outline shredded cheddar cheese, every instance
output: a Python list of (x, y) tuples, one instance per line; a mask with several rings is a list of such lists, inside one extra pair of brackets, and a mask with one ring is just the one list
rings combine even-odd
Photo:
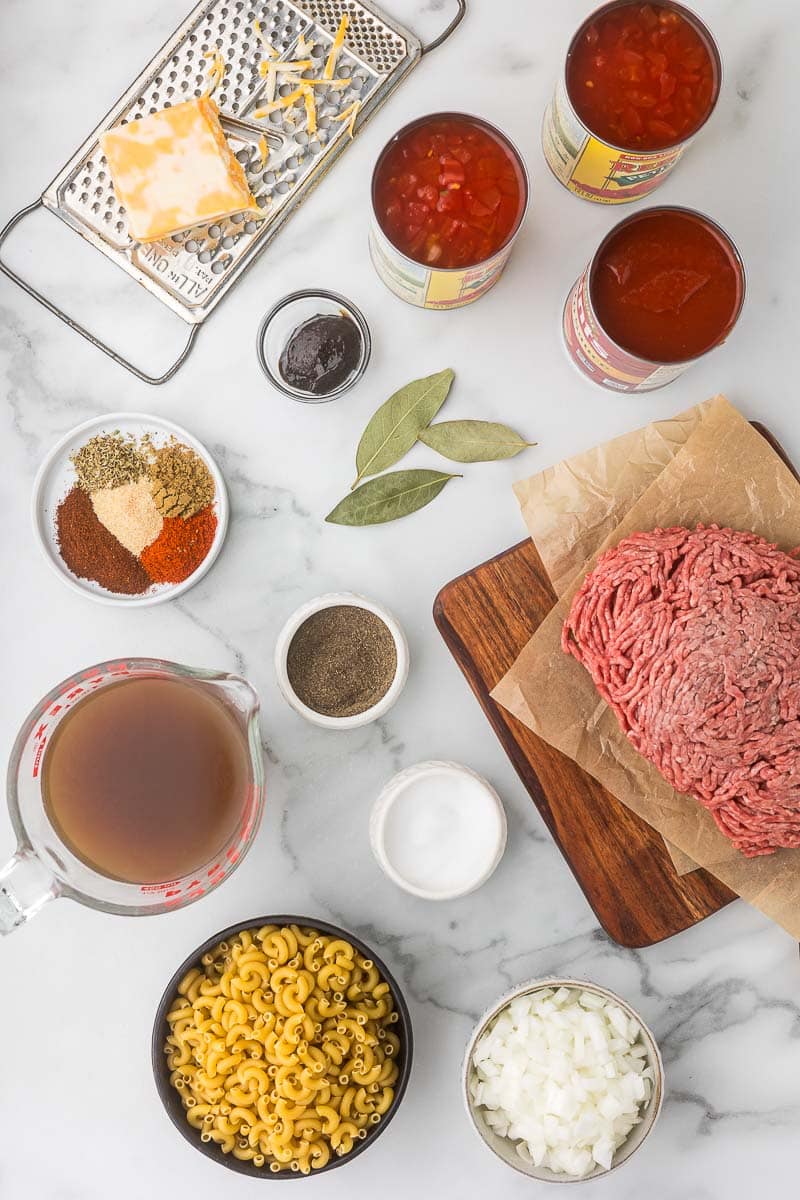
[(302, 86), (298, 86), (297, 88), (285, 96), (265, 105), (254, 111), (252, 115), (255, 119), (259, 119), (269, 115), (273, 112), (283, 109), (292, 107), (295, 103), (304, 98), (304, 90)]
[(262, 134), (258, 143), (258, 147), (260, 155), (260, 169), (265, 168), (269, 153), (269, 147), (265, 136)]
[(266, 52), (270, 58), (278, 58), (278, 53), (269, 40), (264, 32), (260, 23), (258, 20), (253, 20), (253, 27), (254, 31), (261, 42)]
[(332, 80), (340, 52), (343, 45), (346, 33), (349, 26), (349, 16), (345, 13), (342, 17), (340, 24), (334, 39), (324, 68), (323, 75), (323, 80)]
[(336, 80), (314, 79), (304, 80), (303, 82), (308, 85), (314, 87), (324, 87), (333, 90), (343, 90), (352, 84), (352, 78), (343, 78)]
[(208, 81), (205, 95), (211, 97), (221, 83), (227, 70), (227, 66), (224, 58), (220, 50), (217, 47), (215, 50), (206, 52), (204, 58), (212, 60), (208, 75)]
[(349, 106), (344, 111), (333, 118), (336, 122), (348, 121), (348, 132), (351, 139), (354, 137), (354, 128), (356, 120), (362, 104), (361, 100), (357, 100)]
[(305, 59), (296, 61), (264, 61), (260, 62), (258, 68), (259, 74), (263, 77), (272, 72), (277, 73), (296, 73), (310, 68), (313, 64), (311, 59)]
[[(295, 47), (296, 59), (280, 61), (274, 48), (266, 39), (258, 22), (253, 23), (255, 32), (270, 51), (270, 59), (257, 64), (259, 73), (266, 81), (263, 104), (252, 113), (253, 119), (261, 119), (281, 110), (289, 110), (302, 101), (305, 110), (306, 126), (309, 135), (314, 136), (318, 130), (318, 112), (314, 88), (321, 87), (340, 92), (352, 84), (352, 78), (335, 79), (334, 74), (349, 24), (349, 18), (345, 13), (333, 40), (321, 76), (313, 78), (302, 78), (302, 73), (316, 66), (310, 55), (314, 43), (301, 34)], [(362, 102), (357, 100), (334, 120), (348, 122), (349, 134), (353, 136), (355, 120)], [(289, 84), (292, 89), (285, 97), (277, 96), (278, 87)], [(294, 114), (287, 112), (285, 119), (294, 125)]]
[(312, 137), (317, 131), (317, 115), (316, 104), (312, 87), (304, 86), (303, 91), (307, 122), (307, 133)]
[(262, 61), (259, 65), (259, 73), (268, 80), (265, 91), (265, 99), (267, 106), (275, 102), (279, 75), (283, 75), (283, 83), (299, 86), (302, 80), (295, 73), (308, 69), (313, 65), (312, 60), (310, 58), (291, 61)]
[(265, 91), (265, 98), (267, 103), (270, 104), (274, 102), (276, 96), (277, 86), (277, 72), (274, 68), (275, 64), (270, 62), (266, 73), (267, 77), (267, 83)]

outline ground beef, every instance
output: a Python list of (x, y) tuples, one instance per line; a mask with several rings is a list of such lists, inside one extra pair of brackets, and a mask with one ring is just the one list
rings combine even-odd
[(768, 854), (781, 847), (800, 847), (800, 562), (756, 535), (713, 526), (640, 532), (624, 539), (600, 558), (576, 595), (563, 630), (562, 647), (586, 667), (603, 699), (612, 707), (629, 741), (680, 792), (689, 794), (710, 810), (719, 828), (746, 857)]

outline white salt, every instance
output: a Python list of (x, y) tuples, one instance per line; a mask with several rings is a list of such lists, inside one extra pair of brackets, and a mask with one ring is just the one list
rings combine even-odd
[(389, 807), (383, 830), (384, 854), (393, 870), (414, 888), (441, 895), (465, 892), (478, 885), (493, 867), (503, 844), (505, 823), (498, 801), (481, 780), (465, 772), (441, 767), (409, 778)]

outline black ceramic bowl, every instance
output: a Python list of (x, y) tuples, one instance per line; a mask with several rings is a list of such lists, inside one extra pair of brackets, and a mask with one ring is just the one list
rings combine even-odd
[[(155, 1017), (151, 1045), (152, 1065), (158, 1094), (171, 1122), (192, 1147), (214, 1161), (240, 1174), (267, 1180), (304, 1179), (335, 1169), (353, 1160), (369, 1148), (392, 1120), (404, 1096), (410, 1075), (413, 1055), (413, 1036), (409, 1011), (398, 984), (387, 967), (370, 947), (353, 934), (327, 922), (310, 917), (290, 915), (268, 915), (237, 923), (215, 934), (194, 950), (177, 969), (164, 991)], [(199, 966), (202, 956), (221, 942), (229, 939), (246, 929), (258, 928), (268, 924), (281, 926), (294, 924), (347, 940), (374, 963), (383, 978), (389, 985), (399, 1018), (397, 1031), (401, 1044), (397, 1059), (399, 1074), (392, 1104), (381, 1122), (371, 1130), (365, 1140), (359, 1141), (349, 1153), (341, 1157), (332, 1156), (325, 1166), (307, 1176), (289, 1169), (276, 1172), (237, 1159), (231, 1154), (224, 1154), (214, 1142), (201, 1142), (199, 1132), (189, 1125), (179, 1094), (170, 1083), (170, 1073), (163, 1048), (168, 1031), (166, 1016), (174, 1001), (180, 981), (192, 967)]]

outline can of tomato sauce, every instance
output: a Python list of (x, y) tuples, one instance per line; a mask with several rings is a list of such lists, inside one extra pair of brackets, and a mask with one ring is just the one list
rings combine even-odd
[(505, 266), (527, 210), (530, 189), (526, 167), (516, 147), (500, 130), (482, 119), (462, 113), (438, 113), (417, 119), (397, 132), (379, 155), (372, 177), (372, 216), (369, 239), (371, 259), (380, 278), (394, 294), (413, 305), (429, 309), (453, 309), (472, 303), (495, 285)]
[(608, 233), (568, 296), (563, 315), (563, 334), (571, 359), (586, 377), (607, 388), (625, 393), (650, 391), (668, 384), (700, 357), (724, 342), (739, 317), (745, 296), (745, 273), (742, 259), (732, 239), (715, 222), (697, 211), (679, 207), (653, 207), (622, 220)]
[(626, 203), (648, 194), (662, 182), (715, 109), (723, 76), (719, 51), (710, 31), (694, 13), (672, 0), (651, 4), (633, 0), (614, 0), (595, 11), (580, 27), (570, 43), (563, 74), (543, 120), (542, 140), (545, 157), (555, 177), (574, 194), (591, 201), (609, 204)]

